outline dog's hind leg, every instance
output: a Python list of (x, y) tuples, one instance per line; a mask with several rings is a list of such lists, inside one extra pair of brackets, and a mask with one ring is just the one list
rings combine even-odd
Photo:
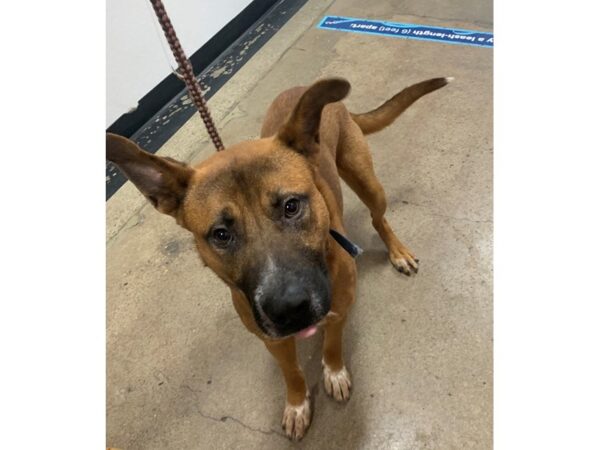
[(303, 437), (309, 426), (311, 421), (311, 408), (309, 394), (303, 373), (298, 363), (296, 351), (295, 337), (290, 337), (282, 340), (272, 341), (264, 341), (266, 347), (276, 360), (281, 370), (284, 377), (287, 389), (287, 399), (282, 421), (282, 427), (287, 435), (290, 439), (299, 440)]
[(368, 144), (360, 128), (349, 116), (342, 129), (343, 131), (341, 135), (336, 157), (336, 162), (340, 176), (359, 197), (371, 212), (372, 224), (387, 247), (390, 261), (396, 269), (408, 275), (412, 272), (417, 273), (418, 269), (418, 260), (410, 250), (398, 239), (384, 216), (387, 208), (387, 203), (385, 193), (381, 184), (375, 175), (371, 156)]

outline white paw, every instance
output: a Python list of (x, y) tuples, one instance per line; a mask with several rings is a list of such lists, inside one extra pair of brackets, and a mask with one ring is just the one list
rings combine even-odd
[(310, 401), (309, 399), (308, 392), (306, 397), (301, 405), (292, 405), (287, 403), (283, 414), (282, 427), (289, 438), (295, 440), (301, 440), (310, 425), (311, 417)]
[(325, 389), (328, 395), (333, 397), (337, 401), (344, 401), (350, 398), (351, 383), (350, 376), (345, 366), (344, 365), (340, 371), (332, 371), (323, 361), (323, 373)]
[(393, 250), (389, 252), (389, 257), (392, 264), (398, 271), (407, 275), (410, 276), (411, 272), (417, 275), (419, 267), (419, 260), (407, 250)]

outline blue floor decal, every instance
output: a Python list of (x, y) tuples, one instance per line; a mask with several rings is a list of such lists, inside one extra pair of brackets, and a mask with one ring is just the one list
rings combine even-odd
[(381, 21), (333, 16), (325, 16), (317, 27), (323, 29), (389, 36), (407, 39), (411, 39), (433, 41), (455, 44), (493, 48), (493, 33), (478, 31), (437, 27), (422, 25)]

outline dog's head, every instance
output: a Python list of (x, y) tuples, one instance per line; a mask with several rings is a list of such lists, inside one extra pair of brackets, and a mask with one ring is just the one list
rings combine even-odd
[(201, 259), (231, 288), (243, 293), (251, 308), (255, 322), (263, 333), (273, 339), (289, 336), (315, 324), (325, 317), (330, 308), (330, 287), (325, 257), (329, 230), (329, 209), (319, 187), (315, 166), (319, 149), (318, 133), (322, 109), (328, 103), (338, 101), (346, 96), (350, 87), (346, 80), (331, 79), (317, 82), (306, 91), (285, 123), (275, 136), (240, 143), (215, 154), (194, 168), (171, 159), (148, 154), (126, 138), (107, 134), (107, 158), (114, 162), (160, 212), (173, 216), (179, 224), (193, 233)]

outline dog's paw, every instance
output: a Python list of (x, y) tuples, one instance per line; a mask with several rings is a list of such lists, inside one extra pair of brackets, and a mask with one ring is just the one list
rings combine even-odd
[(311, 419), (311, 410), (308, 392), (306, 397), (301, 405), (292, 405), (287, 403), (283, 414), (282, 427), (288, 438), (295, 440), (301, 440), (309, 427)]
[(323, 361), (323, 374), (324, 386), (327, 394), (339, 402), (348, 400), (350, 398), (351, 386), (352, 386), (350, 376), (345, 366), (344, 365), (340, 371), (332, 371)]
[(410, 276), (411, 272), (418, 273), (419, 265), (419, 261), (411, 252), (406, 249), (402, 250), (394, 250), (390, 251), (389, 256), (391, 262), (394, 267), (400, 272)]

